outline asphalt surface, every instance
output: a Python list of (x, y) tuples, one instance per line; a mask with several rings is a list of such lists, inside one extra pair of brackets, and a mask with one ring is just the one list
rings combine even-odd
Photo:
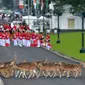
[[(69, 63), (76, 63), (67, 59), (62, 58), (59, 56), (55, 55), (55, 54), (48, 51), (42, 48), (37, 48), (29, 47), (31, 48), (20, 47), (16, 47), (10, 46), (12, 47), (0, 47), (0, 62), (2, 62), (9, 61), (14, 58), (14, 57), (16, 53), (17, 57), (16, 63), (17, 63), (21, 62), (25, 59), (29, 61), (42, 60), (46, 59), (46, 58), (50, 61), (61, 61)], [(6, 79), (2, 77), (3, 81), (5, 85), (85, 85), (85, 71), (83, 68), (83, 75), (81, 77), (77, 78), (71, 78), (73, 77), (67, 78), (65, 77), (59, 78), (60, 77), (52, 78), (47, 77), (49, 78), (40, 77), (39, 79), (34, 78), (30, 79), (15, 78), (13, 77)]]

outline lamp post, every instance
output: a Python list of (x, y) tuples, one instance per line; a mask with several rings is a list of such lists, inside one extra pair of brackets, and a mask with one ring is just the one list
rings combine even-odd
[(85, 53), (84, 42), (84, 20), (85, 12), (83, 12), (82, 15), (82, 46), (80, 50), (80, 53)]
[(57, 39), (56, 43), (60, 43), (60, 34), (59, 36), (60, 32), (59, 23), (59, 14), (58, 16), (58, 20), (57, 18), (58, 26), (57, 31), (58, 37), (58, 41)]
[(32, 2), (33, 4), (32, 0), (31, 1), (31, 16), (32, 14)]
[(58, 40), (57, 39), (56, 43), (60, 43), (60, 32), (59, 21), (61, 14), (62, 16), (63, 10), (59, 10), (57, 13), (57, 18), (58, 28), (57, 28)]
[(82, 28), (81, 33), (82, 31), (81, 35), (82, 33), (82, 37), (81, 37), (82, 39), (81, 44), (82, 42), (82, 46), (80, 50), (80, 53), (85, 53), (84, 42), (84, 24), (85, 12), (83, 11), (80, 12), (80, 11), (76, 13), (74, 12), (76, 12), (72, 7), (70, 10), (70, 13), (75, 14), (77, 16), (81, 17), (82, 21)]
[(57, 15), (57, 24), (58, 22), (57, 26), (58, 25), (57, 31), (58, 37), (58, 41), (57, 39), (56, 43), (60, 43), (60, 32), (59, 21), (60, 17), (64, 11), (63, 6), (58, 6), (60, 7), (55, 6), (54, 14)]
[(29, 24), (29, 0), (28, 1), (28, 26)]

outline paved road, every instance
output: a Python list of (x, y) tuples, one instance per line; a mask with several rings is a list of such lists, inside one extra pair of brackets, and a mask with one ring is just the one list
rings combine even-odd
[[(20, 47), (14, 47), (10, 46), (12, 47), (0, 47), (0, 62), (7, 61), (9, 61), (14, 58), (15, 53), (15, 51), (18, 57), (17, 58), (17, 63), (23, 61), (25, 59), (29, 60), (27, 61), (43, 60), (46, 58), (51, 61), (63, 61), (69, 63), (76, 63), (69, 60), (62, 58), (54, 54), (49, 52), (50, 51), (45, 50), (42, 48), (34, 48), (30, 47), (32, 48), (28, 48), (22, 47), (24, 48)], [(2, 78), (5, 84), (6, 85), (85, 85), (85, 70), (83, 70), (83, 76), (80, 77), (75, 79), (76, 78), (68, 78), (64, 77), (60, 78), (59, 77), (53, 78), (46, 78), (42, 77), (38, 79), (35, 78), (27, 80), (28, 79), (20, 79), (16, 78), (16, 79), (13, 77), (8, 79)]]

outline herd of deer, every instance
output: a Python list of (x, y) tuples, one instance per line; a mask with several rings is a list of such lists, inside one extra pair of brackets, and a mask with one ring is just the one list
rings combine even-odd
[(16, 56), (12, 61), (8, 62), (0, 63), (0, 76), (2, 76), (6, 78), (8, 78), (14, 76), (18, 78), (27, 78), (27, 79), (35, 77), (38, 78), (41, 76), (44, 76), (45, 78), (50, 77), (54, 77), (52, 78), (59, 76), (57, 77), (61, 77), (60, 78), (64, 76), (68, 78), (69, 77), (76, 77), (74, 78), (79, 77), (82, 75), (82, 68), (85, 67), (85, 63), (75, 64), (70, 64), (62, 62), (53, 62), (46, 60), (48, 59), (41, 61), (35, 61), (29, 62), (25, 60), (22, 62), (18, 64), (16, 64)]

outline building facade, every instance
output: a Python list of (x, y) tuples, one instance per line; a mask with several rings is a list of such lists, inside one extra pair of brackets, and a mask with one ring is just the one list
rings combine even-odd
[[(62, 16), (61, 15), (59, 20), (60, 23), (59, 24), (60, 29), (81, 29), (82, 28), (82, 20), (80, 16), (75, 16), (69, 13), (69, 7), (71, 6), (67, 5), (64, 7), (66, 11), (62, 14)], [(50, 25), (51, 25), (50, 27), (51, 27), (51, 29), (55, 29), (55, 28), (58, 28), (57, 16), (52, 16), (50, 20)], [(85, 28), (85, 26), (84, 27)], [(84, 22), (85, 23), (85, 22)], [(84, 24), (85, 25), (85, 24)]]

